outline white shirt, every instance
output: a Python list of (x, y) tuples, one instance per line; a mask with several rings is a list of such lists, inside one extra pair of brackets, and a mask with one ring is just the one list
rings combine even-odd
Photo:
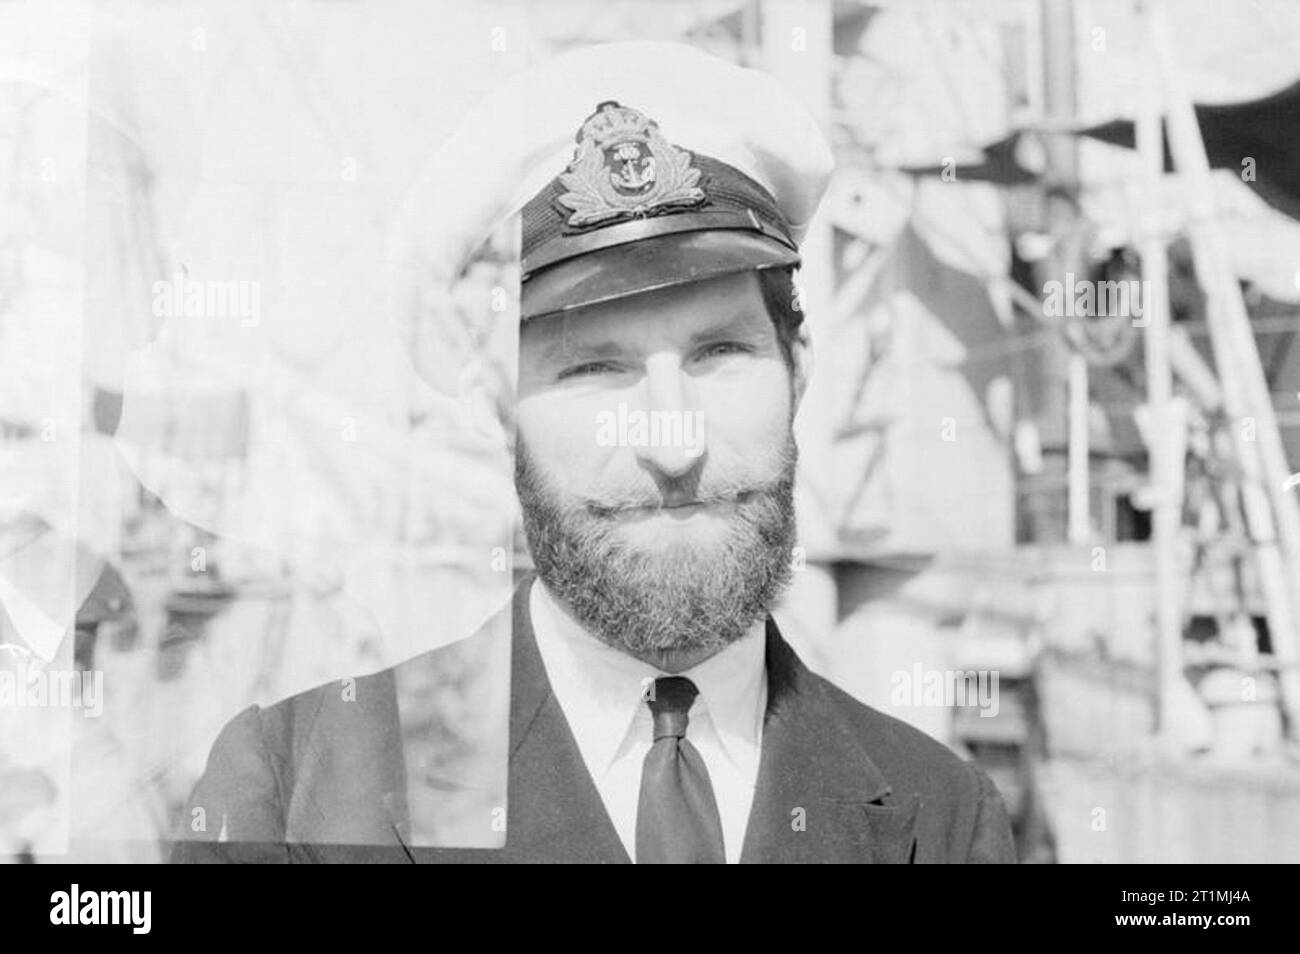
[[(630, 857), (636, 861), (636, 824), (642, 765), (653, 741), (653, 719), (643, 697), (645, 680), (667, 675), (649, 664), (613, 648), (588, 633), (546, 589), (540, 580), (535, 580), (530, 593), (530, 614), (538, 647), (549, 681), (610, 819)], [(691, 679), (700, 691), (689, 713), (687, 735), (705, 763), (717, 801), (727, 863), (739, 862), (756, 783), (767, 694), (764, 621), (760, 619), (744, 637), (681, 675)]]

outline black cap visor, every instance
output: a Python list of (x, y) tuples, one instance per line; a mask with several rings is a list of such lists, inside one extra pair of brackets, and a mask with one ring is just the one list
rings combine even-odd
[(525, 320), (561, 313), (650, 291), (748, 271), (800, 264), (799, 254), (790, 247), (759, 232), (740, 229), (711, 229), (671, 233), (618, 245), (569, 258), (531, 274), (522, 284), (521, 318)]

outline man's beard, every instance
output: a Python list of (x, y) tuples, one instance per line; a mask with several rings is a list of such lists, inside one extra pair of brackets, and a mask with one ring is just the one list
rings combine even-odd
[(520, 438), (517, 446), (515, 480), (530, 551), (540, 579), (590, 633), (610, 645), (636, 655), (720, 649), (745, 636), (755, 621), (764, 617), (789, 582), (796, 529), (793, 492), (797, 447), (790, 435), (775, 474), (728, 480), (725, 486), (698, 475), (689, 497), (704, 502), (732, 502), (724, 533), (704, 544), (679, 539), (655, 550), (630, 546), (617, 518), (622, 511), (660, 506), (664, 495), (647, 473), (639, 470), (636, 481), (586, 500), (564, 501), (547, 485)]

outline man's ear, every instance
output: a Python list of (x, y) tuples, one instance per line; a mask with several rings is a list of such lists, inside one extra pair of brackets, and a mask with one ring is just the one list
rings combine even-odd
[(807, 322), (801, 323), (791, 343), (791, 357), (793, 381), (794, 411), (797, 412), (811, 376), (813, 365), (812, 341)]

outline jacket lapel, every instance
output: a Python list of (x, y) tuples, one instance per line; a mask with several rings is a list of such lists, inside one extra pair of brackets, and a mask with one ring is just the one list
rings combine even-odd
[(630, 859), (607, 814), (564, 715), (553, 693), (533, 634), (528, 607), (531, 579), (517, 587), (513, 607), (512, 698), (510, 735), (512, 752), (510, 758), (506, 851), (509, 861), (630, 863)]
[(841, 863), (909, 863), (912, 859), (919, 800), (915, 796), (899, 804), (893, 797), (889, 785), (868, 756), (859, 733), (841, 715), (843, 702), (833, 697), (827, 683), (811, 675), (780, 634), (771, 617), (767, 622), (768, 699), (756, 791), (741, 858), (742, 863), (836, 862)]

